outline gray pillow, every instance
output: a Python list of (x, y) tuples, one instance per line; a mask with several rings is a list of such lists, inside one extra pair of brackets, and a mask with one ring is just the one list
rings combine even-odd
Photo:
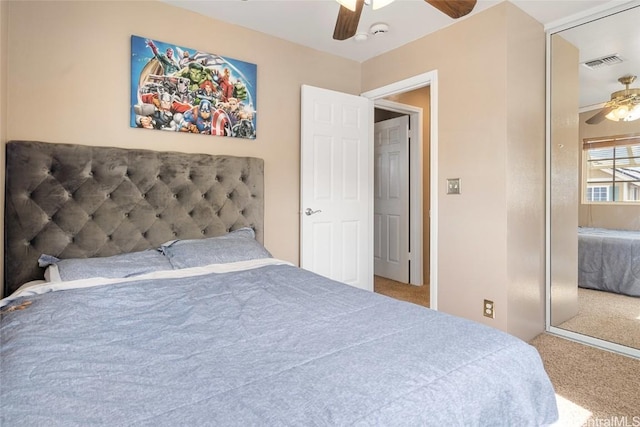
[(83, 279), (93, 277), (116, 278), (126, 278), (156, 271), (173, 270), (169, 260), (156, 249), (129, 253), (106, 257), (67, 259), (59, 259), (53, 256), (44, 254), (40, 256), (38, 262), (40, 267), (47, 267), (45, 274), (47, 281), (63, 281)]
[(161, 245), (160, 249), (168, 258), (174, 269), (178, 269), (208, 265), (233, 262), (272, 257), (265, 247), (255, 240), (255, 233), (253, 229), (245, 227), (233, 231), (225, 235), (216, 237), (190, 240), (174, 240)]

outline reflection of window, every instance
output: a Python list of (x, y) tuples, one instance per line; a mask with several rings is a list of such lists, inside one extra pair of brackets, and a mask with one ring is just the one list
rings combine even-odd
[(587, 201), (592, 201), (597, 202), (604, 201), (608, 201), (608, 193), (609, 187), (599, 186), (588, 186), (587, 189)]
[(596, 138), (587, 138), (583, 140), (584, 165), (582, 178), (584, 191), (583, 202), (588, 203), (606, 202), (615, 203), (626, 203), (631, 202), (640, 203), (640, 134), (625, 135)]

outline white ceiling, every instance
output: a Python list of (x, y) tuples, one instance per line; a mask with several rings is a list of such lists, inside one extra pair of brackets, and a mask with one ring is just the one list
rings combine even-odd
[[(600, 107), (602, 103), (608, 101), (612, 92), (622, 90), (626, 87), (618, 82), (618, 78), (627, 75), (635, 75), (640, 77), (640, 24), (640, 5), (634, 8), (558, 32), (562, 38), (579, 47), (579, 59), (580, 63), (610, 55), (617, 55), (623, 59), (622, 63), (591, 69), (583, 65), (579, 65), (580, 85), (580, 106), (583, 111), (588, 111)], [(630, 87), (640, 87), (640, 80), (636, 80)]]
[[(532, 17), (547, 27), (552, 27), (591, 13), (637, 0), (479, 0), (471, 14), (457, 20), (451, 19), (422, 0), (397, 0), (388, 6), (374, 11), (367, 6), (363, 10), (358, 29), (358, 33), (368, 33), (371, 24), (383, 22), (389, 25), (389, 32), (383, 35), (369, 35), (367, 40), (360, 42), (350, 39), (342, 41), (333, 40), (332, 36), (339, 7), (335, 0), (160, 0), (167, 3), (217, 19), (297, 43), (315, 49), (361, 62), (391, 50), (476, 14), (503, 1), (510, 1)], [(606, 23), (606, 29), (602, 26), (595, 29), (590, 26), (562, 32), (567, 39), (579, 48), (581, 61), (612, 53), (623, 55), (630, 59), (635, 56), (640, 60), (640, 38), (611, 30), (611, 23)], [(640, 75), (639, 61), (605, 68), (585, 75), (581, 67), (581, 86), (593, 88), (582, 92), (581, 106), (606, 102), (611, 92), (625, 88), (616, 81), (621, 75), (630, 74)], [(621, 31), (640, 31), (638, 15), (632, 19), (626, 19), (624, 23), (616, 26)], [(636, 40), (634, 45), (622, 44), (623, 41)]]
[[(316, 49), (361, 62), (385, 52), (391, 50), (458, 21), (448, 17), (422, 0), (397, 0), (388, 6), (374, 11), (368, 6), (364, 7), (361, 17), (358, 32), (368, 33), (371, 25), (380, 22), (389, 24), (389, 32), (383, 35), (371, 36), (365, 42), (357, 42), (353, 39), (341, 41), (333, 40), (332, 35), (340, 4), (333, 0), (163, 0), (167, 3), (227, 22), (258, 31)], [(546, 24), (586, 10), (606, 4), (610, 0), (509, 0), (541, 23)], [(504, 0), (479, 0), (469, 16), (476, 14)]]

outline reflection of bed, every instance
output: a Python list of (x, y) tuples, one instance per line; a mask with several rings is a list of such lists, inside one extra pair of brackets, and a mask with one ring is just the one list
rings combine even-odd
[(640, 296), (640, 232), (636, 231), (613, 230), (598, 228), (588, 228), (580, 227), (578, 233), (578, 242), (579, 266), (578, 283), (580, 287), (618, 293), (633, 296)]
[[(35, 263), (42, 252), (59, 258), (40, 258), (54, 264), (62, 281), (37, 284), (2, 301), (1, 325), (0, 420), (7, 425), (389, 425), (544, 425), (553, 422), (557, 415), (553, 390), (535, 349), (516, 338), (489, 327), (341, 284), (274, 259), (254, 238), (253, 227), (262, 236), (262, 163), (254, 159), (154, 153), (142, 151), (10, 142), (7, 154), (6, 243), (7, 289), (12, 292), (22, 282), (41, 277), (43, 272)], [(174, 239), (159, 252), (154, 248)]]

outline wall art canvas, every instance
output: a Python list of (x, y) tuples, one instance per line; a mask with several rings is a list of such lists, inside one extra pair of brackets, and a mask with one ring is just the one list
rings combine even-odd
[(251, 139), (256, 138), (256, 117), (257, 65), (169, 43), (133, 35), (131, 39), (131, 107), (130, 126), (139, 128)]

